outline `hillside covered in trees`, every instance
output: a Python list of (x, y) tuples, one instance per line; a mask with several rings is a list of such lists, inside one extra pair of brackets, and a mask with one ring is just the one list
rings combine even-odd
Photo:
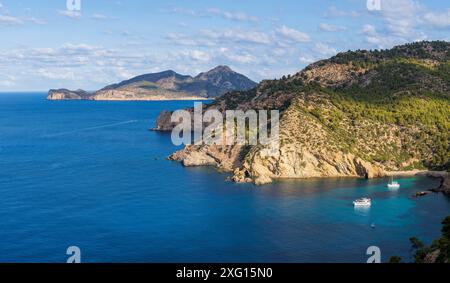
[[(310, 65), (297, 74), (286, 76), (278, 80), (263, 81), (255, 88), (249, 91), (231, 92), (215, 100), (209, 107), (221, 110), (230, 109), (280, 109), (282, 113), (280, 125), (281, 154), (277, 157), (266, 157), (261, 154), (263, 146), (246, 147), (242, 146), (225, 147), (217, 146), (189, 146), (174, 156), (175, 160), (184, 161), (195, 155), (204, 155), (212, 160), (208, 165), (214, 165), (222, 169), (234, 171), (234, 181), (266, 183), (278, 178), (297, 178), (343, 176), (360, 176), (371, 177), (382, 176), (388, 171), (420, 169), (449, 170), (450, 151), (450, 43), (441, 41), (411, 43), (386, 50), (365, 51), (361, 50), (340, 53), (333, 57)], [(187, 165), (197, 165), (191, 162)]]

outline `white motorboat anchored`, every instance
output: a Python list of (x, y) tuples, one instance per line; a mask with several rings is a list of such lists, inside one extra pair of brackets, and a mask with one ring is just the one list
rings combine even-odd
[(391, 177), (391, 179), (389, 183), (387, 185), (388, 188), (391, 189), (398, 189), (400, 188), (400, 184), (396, 181), (393, 180), (393, 177)]
[(363, 207), (371, 206), (371, 199), (369, 198), (360, 198), (362, 199), (358, 199), (354, 201), (353, 202), (354, 206), (365, 206)]

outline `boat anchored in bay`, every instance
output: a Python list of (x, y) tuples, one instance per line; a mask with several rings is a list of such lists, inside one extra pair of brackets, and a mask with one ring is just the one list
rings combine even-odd
[(353, 202), (354, 206), (359, 207), (366, 207), (371, 206), (371, 199), (369, 198), (363, 198), (359, 199), (358, 199), (354, 201)]
[(394, 180), (392, 176), (391, 179), (389, 183), (387, 185), (388, 188), (391, 189), (399, 189), (400, 187), (400, 186), (399, 182), (395, 181)]

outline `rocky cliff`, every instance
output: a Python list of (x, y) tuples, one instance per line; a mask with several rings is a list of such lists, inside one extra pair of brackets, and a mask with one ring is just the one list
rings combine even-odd
[(437, 177), (441, 179), (441, 183), (440, 183), (439, 187), (435, 188), (436, 189), (431, 189), (431, 191), (436, 192), (441, 192), (446, 195), (449, 196), (450, 196), (450, 174), (449, 172), (445, 172), (447, 173)]
[[(226, 109), (281, 109), (279, 156), (268, 157), (263, 154), (264, 146), (188, 146), (183, 150), (175, 153), (169, 158), (181, 162), (186, 166), (211, 165), (234, 173), (233, 180), (240, 182), (252, 182), (264, 184), (280, 178), (299, 178), (356, 176), (369, 178), (383, 176), (388, 171), (423, 169), (444, 169), (449, 167), (450, 114), (450, 43), (438, 41), (434, 42), (421, 42), (399, 46), (389, 50), (361, 51), (349, 51), (313, 64), (296, 74), (279, 80), (263, 81), (256, 88), (249, 91), (227, 93), (210, 104), (207, 108)], [(172, 126), (167, 124), (168, 119), (159, 119), (157, 127), (170, 130)]]
[(158, 73), (145, 74), (119, 83), (110, 85), (93, 93), (85, 93), (81, 94), (82, 91), (71, 91), (67, 90), (49, 91), (48, 100), (75, 99), (104, 100), (192, 100), (211, 99), (235, 90), (243, 91), (248, 90), (258, 85), (243, 75), (235, 72), (226, 66), (219, 66), (209, 71), (202, 73), (194, 77), (179, 74), (171, 70)]
[(82, 90), (71, 91), (67, 89), (51, 89), (48, 94), (47, 100), (80, 100), (89, 99), (89, 98), (92, 94)]

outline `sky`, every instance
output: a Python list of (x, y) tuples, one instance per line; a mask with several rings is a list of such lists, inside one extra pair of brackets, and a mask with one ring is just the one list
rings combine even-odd
[(282, 0), (273, 1), (253, 0), (215, 0), (169, 1), (147, 0), (68, 0), (5, 0), (0, 0), (0, 92), (27, 91), (46, 91), (51, 88), (61, 88), (93, 90), (139, 75), (171, 69), (182, 74), (195, 75), (219, 65), (226, 65), (256, 81), (278, 78), (284, 75), (296, 73), (312, 62), (330, 57), (341, 51), (361, 49), (383, 49), (409, 42), (424, 40), (450, 40), (450, 2), (439, 0), (364, 0), (316, 1)]

